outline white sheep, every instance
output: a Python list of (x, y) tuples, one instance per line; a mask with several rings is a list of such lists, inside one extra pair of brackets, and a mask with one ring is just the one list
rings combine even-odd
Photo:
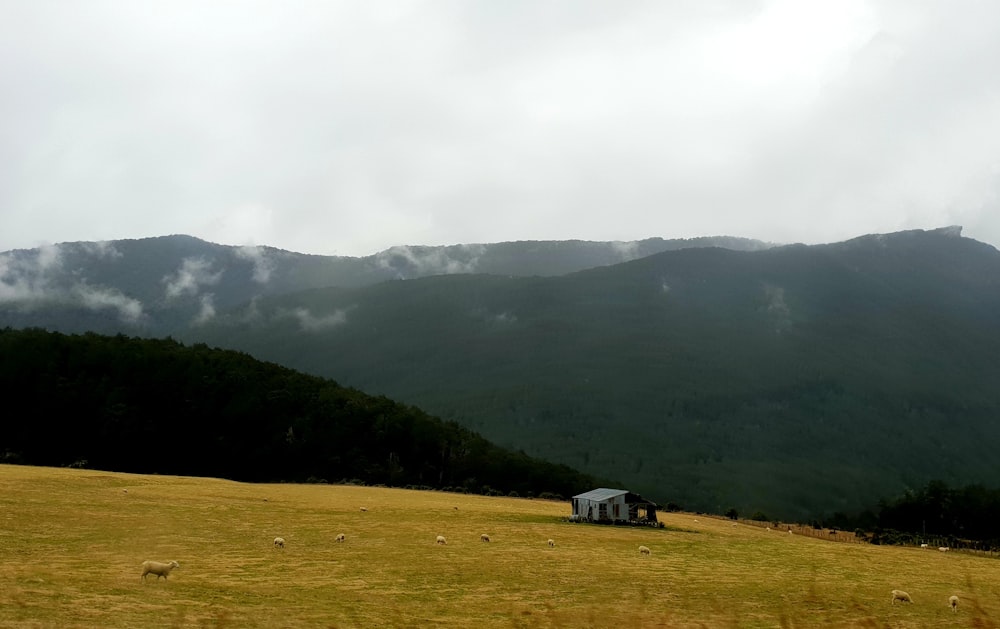
[(953, 612), (957, 612), (957, 608), (959, 601), (959, 597), (955, 595), (951, 595), (949, 599), (949, 603), (951, 608)]
[(441, 545), (445, 545), (447, 543), (445, 537), (441, 535), (438, 535), (436, 539), (436, 543)]
[(339, 543), (345, 542), (346, 538), (344, 533), (341, 533), (336, 536), (335, 541)]
[(893, 589), (891, 592), (892, 596), (891, 603), (894, 604), (897, 600), (903, 602), (911, 603), (913, 602), (910, 596), (907, 592), (900, 590)]
[(643, 545), (640, 545), (638, 549), (641, 555), (645, 555), (648, 556), (652, 553), (651, 552), (649, 548)]
[(920, 548), (924, 549), (928, 548), (929, 545), (926, 543), (921, 543), (920, 546)]
[(366, 507), (362, 506), (361, 508), (360, 506), (360, 511), (362, 512), (366, 512), (369, 510)]
[(939, 551), (944, 552), (948, 552), (950, 548), (946, 547), (942, 546), (943, 547), (939, 547)]
[(481, 534), (481, 542), (490, 542), (491, 540), (489, 535), (484, 533), (485, 534)]
[(142, 562), (142, 569), (141, 580), (145, 582), (147, 574), (153, 574), (157, 575), (157, 580), (162, 576), (165, 580), (174, 568), (179, 568), (179, 563), (176, 561), (172, 561), (168, 563), (164, 563), (155, 561), (147, 561)]
[(549, 539), (548, 538), (547, 543), (550, 548), (554, 548), (555, 544), (554, 540), (553, 539)]
[(280, 537), (276, 537), (273, 542), (273, 546), (277, 548), (284, 548), (285, 544), (285, 542), (284, 538)]

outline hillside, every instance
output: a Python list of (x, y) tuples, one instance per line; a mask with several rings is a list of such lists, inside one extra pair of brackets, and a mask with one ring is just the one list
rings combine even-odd
[[(116, 288), (92, 296), (93, 311), (75, 302), (16, 300), (11, 295), (55, 296), (56, 274), (30, 280), (8, 256), (5, 295), (0, 314), (8, 324), (126, 331), (150, 321), (143, 334), (162, 329), (187, 342), (226, 347), (409, 404), (476, 431), (497, 444), (620, 482), (655, 500), (704, 511), (763, 511), (773, 517), (804, 520), (837, 511), (852, 512), (938, 479), (952, 485), (1000, 486), (1000, 464), (992, 452), (1000, 434), (1000, 358), (1000, 255), (995, 248), (961, 236), (960, 227), (867, 236), (827, 245), (695, 247), (661, 251), (613, 265), (609, 243), (511, 243), (491, 246), (477, 254), (475, 247), (398, 249), (381, 267), (449, 273), (379, 282), (334, 282), (319, 258), (310, 272), (273, 267), (267, 283), (257, 284), (254, 264), (226, 267), (206, 263), (205, 242), (175, 237), (154, 241), (168, 249), (185, 244), (193, 250), (145, 259), (110, 256), (127, 267), (160, 266), (143, 276), (149, 296)], [(80, 279), (63, 293), (87, 294), (80, 286), (97, 286), (97, 279)], [(44, 268), (73, 269), (66, 254)], [(78, 278), (96, 278), (81, 257)], [(117, 313), (139, 311), (134, 323), (123, 322)], [(18, 255), (44, 259), (42, 250)], [(580, 264), (608, 263), (581, 270)]]
[(70, 466), (119, 471), (220, 477), (248, 481), (345, 481), (454, 489), (460, 491), (529, 495), (552, 492), (571, 495), (602, 483), (574, 470), (499, 448), (467, 429), (381, 397), (375, 397), (234, 352), (182, 345), (174, 341), (88, 335), (72, 336), (36, 330), (17, 331), (0, 329), (0, 395), (11, 410), (0, 422), (0, 461), (36, 465)]
[(42, 248), (0, 252), (0, 327), (39, 327), (69, 333), (92, 332), (160, 337), (174, 334), (212, 319), (217, 312), (264, 297), (324, 287), (356, 288), (395, 279), (410, 279), (440, 274), (481, 273), (504, 275), (559, 275), (597, 266), (614, 264), (667, 250), (708, 246), (755, 250), (770, 246), (755, 240), (727, 237), (664, 240), (656, 238), (633, 242), (535, 241), (445, 246), (399, 246), (365, 257), (307, 255), (268, 247), (237, 247), (220, 245), (182, 235), (131, 240), (63, 243)]
[(955, 229), (870, 236), (825, 246), (787, 246), (752, 252), (707, 248), (666, 252), (625, 263), (556, 277), (444, 276), (384, 283), (363, 288), (315, 290), (254, 302), (187, 333), (189, 338), (230, 347), (411, 403), (475, 429), (496, 442), (597, 474), (616, 477), (643, 494), (702, 510), (761, 510), (788, 518), (808, 518), (824, 512), (860, 509), (936, 478), (951, 483), (1000, 484), (1000, 465), (993, 452), (1000, 436), (1000, 358), (1000, 255), (993, 247), (959, 236)]

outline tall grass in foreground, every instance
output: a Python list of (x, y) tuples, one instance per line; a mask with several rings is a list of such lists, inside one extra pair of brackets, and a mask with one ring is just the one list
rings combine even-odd
[[(684, 514), (661, 514), (668, 529), (622, 528), (565, 523), (568, 503), (359, 487), (312, 485), (251, 485), (213, 479), (137, 475), (0, 465), (0, 627), (424, 627), (722, 627), (997, 627), (999, 561), (960, 553), (836, 543)], [(168, 581), (140, 583), (140, 563), (146, 559), (181, 562)], [(910, 592), (914, 605), (889, 604), (893, 587)], [(962, 598), (957, 615), (946, 604), (952, 593)], [(271, 546), (278, 534), (287, 540), (284, 551)], [(650, 558), (638, 555), (640, 543), (653, 549)], [(447, 546), (434, 544), (438, 534), (447, 536)], [(489, 533), (492, 543), (479, 542), (480, 533)], [(338, 532), (346, 535), (346, 543), (333, 542)]]

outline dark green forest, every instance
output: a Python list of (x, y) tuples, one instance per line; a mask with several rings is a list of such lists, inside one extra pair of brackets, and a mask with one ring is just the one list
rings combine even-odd
[(953, 488), (941, 481), (932, 481), (920, 489), (908, 491), (894, 498), (880, 500), (877, 506), (853, 515), (838, 513), (825, 519), (824, 525), (847, 530), (855, 530), (869, 541), (878, 544), (904, 544), (913, 545), (929, 542), (931, 546), (947, 546), (953, 548), (973, 548), (983, 550), (1000, 550), (1000, 535), (995, 524), (1000, 518), (1000, 489), (992, 489), (976, 484)]
[(833, 511), (853, 513), (937, 479), (952, 485), (1000, 486), (1000, 252), (951, 228), (864, 236), (833, 244), (773, 246), (739, 241), (584, 243), (575, 241), (395, 248), (364, 259), (335, 259), (262, 248), (246, 250), (180, 237), (66, 245), (54, 251), (20, 251), (7, 254), (0, 327), (119, 333), (232, 349), (370, 394), (388, 397), (470, 430), (499, 446), (609, 479), (661, 503), (673, 502), (695, 511), (762, 511), (784, 520), (808, 521)]
[(995, 248), (944, 232), (915, 232), (863, 238), (827, 246), (787, 246), (752, 252), (707, 248), (665, 252), (622, 264), (554, 277), (451, 275), (383, 283), (358, 289), (319, 289), (259, 300), (187, 331), (183, 338), (230, 347), (415, 405), (435, 415), (460, 422), (494, 442), (591, 473), (620, 479), (629, 488), (655, 500), (718, 513), (732, 506), (745, 513), (759, 509), (785, 519), (807, 521), (823, 513), (861, 509), (937, 478), (950, 483), (1000, 484), (1000, 388), (1000, 256)]
[(310, 376), (233, 351), (212, 349), (203, 344), (186, 346), (176, 341), (87, 334), (67, 335), (35, 329), (16, 330), (0, 329), (0, 392), (8, 410), (0, 421), (0, 462), (55, 466), (74, 466), (125, 472), (208, 476), (255, 482), (355, 482), (496, 494), (568, 496), (606, 483), (568, 468), (497, 447), (470, 430), (383, 397), (374, 397), (323, 378)]

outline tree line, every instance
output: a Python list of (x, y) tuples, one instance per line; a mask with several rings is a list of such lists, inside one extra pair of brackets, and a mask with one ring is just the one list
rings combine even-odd
[(338, 385), (334, 380), (310, 376), (234, 351), (211, 348), (203, 344), (188, 346), (171, 339), (150, 339), (92, 334), (68, 335), (37, 329), (16, 330), (0, 329), (0, 392), (8, 409), (0, 423), (0, 462), (57, 466), (74, 466), (125, 472), (209, 476), (252, 482), (348, 482), (526, 496), (569, 496), (606, 483), (564, 465), (556, 465), (496, 445), (452, 421), (443, 421), (416, 408)]
[(826, 526), (857, 531), (871, 542), (878, 544), (916, 544), (938, 539), (942, 545), (953, 547), (969, 547), (984, 550), (1000, 550), (1000, 535), (995, 527), (1000, 515), (1000, 489), (992, 489), (976, 484), (953, 489), (941, 481), (935, 479), (919, 490), (909, 491), (894, 499), (880, 501), (876, 509), (870, 509), (851, 516), (838, 512), (824, 522)]

